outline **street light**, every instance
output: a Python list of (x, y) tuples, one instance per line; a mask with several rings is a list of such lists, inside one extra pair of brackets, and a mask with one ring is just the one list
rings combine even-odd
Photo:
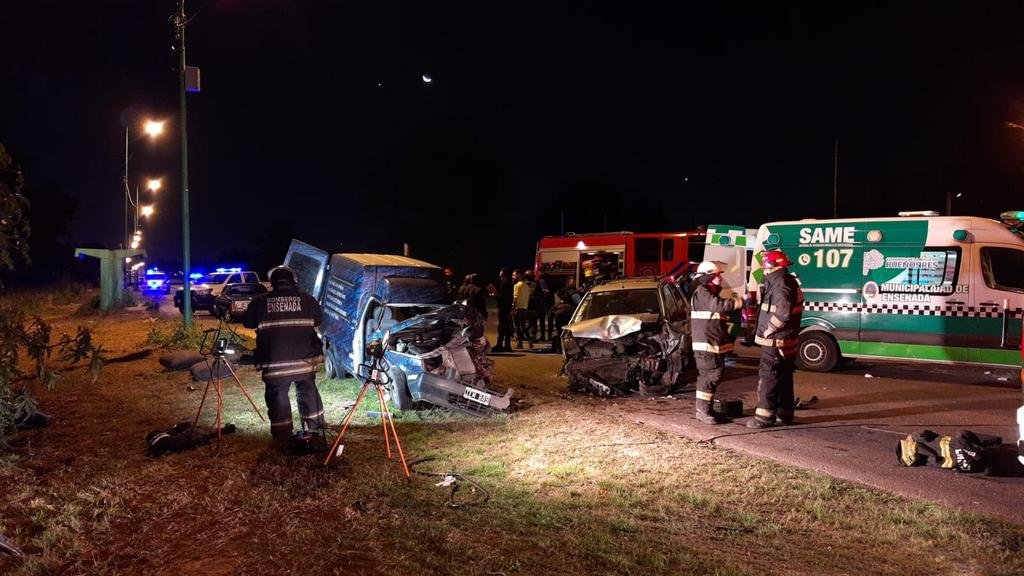
[[(133, 200), (129, 178), (129, 161), (131, 156), (130, 151), (131, 133), (132, 123), (129, 122), (125, 127), (125, 147), (124, 170), (122, 176), (125, 196), (124, 207), (124, 232), (125, 244), (129, 244), (129, 206), (136, 208), (136, 225), (138, 216), (137, 209), (137, 203), (138, 194), (137, 190)], [(148, 119), (141, 123), (141, 129), (142, 133), (154, 140), (163, 133), (165, 122), (151, 119)]]
[(160, 190), (162, 183), (161, 179), (147, 179), (147, 189), (154, 193)]
[(141, 215), (145, 217), (150, 217), (154, 212), (154, 207), (151, 205), (141, 206)]
[(147, 120), (144, 125), (144, 129), (145, 133), (151, 137), (155, 137), (160, 135), (163, 133), (165, 121)]

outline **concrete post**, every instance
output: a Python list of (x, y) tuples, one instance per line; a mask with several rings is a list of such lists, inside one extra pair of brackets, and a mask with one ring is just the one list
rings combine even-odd
[(88, 256), (100, 259), (100, 310), (106, 311), (121, 303), (124, 291), (124, 281), (125, 259), (130, 257), (141, 256), (146, 257), (146, 251), (141, 249), (134, 250), (128, 249), (119, 249), (115, 250), (76, 248), (75, 257), (80, 259)]

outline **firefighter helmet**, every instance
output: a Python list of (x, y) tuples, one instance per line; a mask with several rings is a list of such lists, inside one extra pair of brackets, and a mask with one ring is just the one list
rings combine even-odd
[(719, 274), (723, 273), (726, 266), (724, 262), (716, 261), (703, 261), (697, 268), (695, 273), (699, 275), (704, 274)]
[(296, 281), (294, 273), (288, 266), (281, 265), (273, 268), (268, 272), (269, 281), (274, 285), (283, 284), (295, 285)]
[(765, 269), (770, 269), (789, 266), (793, 263), (784, 252), (778, 248), (774, 250), (766, 251), (763, 255), (763, 265)]

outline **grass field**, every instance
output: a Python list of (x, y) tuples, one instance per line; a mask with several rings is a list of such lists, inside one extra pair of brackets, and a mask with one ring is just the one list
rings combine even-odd
[[(38, 391), (44, 408), (55, 416), (49, 429), (17, 435), (0, 461), (0, 530), (29, 555), (23, 562), (0, 556), (0, 573), (9, 574), (642, 574), (1024, 574), (1024, 529), (933, 504), (910, 501), (820, 475), (698, 444), (587, 410), (587, 403), (559, 399), (557, 388), (546, 390), (548, 400), (506, 416), (479, 421), (435, 412), (402, 414), (396, 424), (409, 459), (434, 458), (417, 466), (420, 471), (461, 473), (474, 480), (489, 496), (462, 481), (454, 497), (465, 506), (448, 507), (451, 488), (436, 485), (442, 478), (415, 474), (407, 481), (398, 462), (386, 460), (379, 421), (363, 414), (356, 419), (339, 462), (325, 469), (319, 457), (282, 455), (270, 448), (268, 429), (236, 389), (227, 391), (226, 418), (240, 427), (217, 454), (206, 448), (152, 459), (144, 451), (145, 433), (193, 417), (203, 385), (190, 385), (183, 374), (162, 372), (157, 363), (158, 351), (138, 355), (155, 323), (142, 311), (98, 317), (66, 318), (73, 305), (48, 307), (47, 318), (66, 329), (89, 322), (111, 361), (95, 384), (80, 369), (68, 372), (55, 392)], [(359, 384), (352, 380), (329, 380), (321, 385), (331, 424), (341, 421), (343, 401), (354, 399)], [(497, 375), (508, 384), (550, 388), (557, 378), (505, 373), (499, 358)], [(250, 367), (239, 373), (262, 409), (262, 384)], [(373, 397), (362, 408), (377, 410)]]

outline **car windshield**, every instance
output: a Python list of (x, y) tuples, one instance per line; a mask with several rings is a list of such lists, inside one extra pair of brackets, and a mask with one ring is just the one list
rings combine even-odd
[(229, 286), (225, 291), (229, 295), (248, 296), (262, 294), (266, 289), (260, 284), (256, 283), (243, 283)]
[(656, 289), (652, 288), (630, 289), (588, 293), (581, 303), (575, 319), (576, 322), (609, 315), (660, 314), (660, 307)]
[(203, 277), (202, 283), (211, 284), (220, 284), (224, 283), (231, 274), (229, 273), (210, 273)]

